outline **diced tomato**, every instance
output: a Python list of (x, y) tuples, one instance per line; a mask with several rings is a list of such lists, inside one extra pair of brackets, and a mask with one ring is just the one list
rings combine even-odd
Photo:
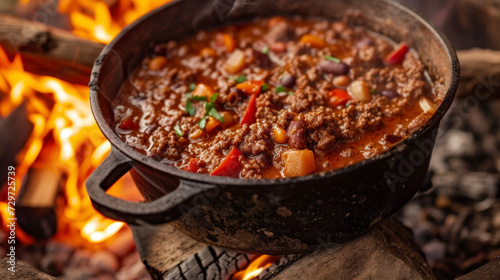
[(133, 120), (133, 116), (128, 116), (130, 117), (125, 118), (122, 122), (118, 127), (119, 129), (126, 130), (134, 130), (139, 129), (139, 124), (138, 124)]
[(190, 160), (187, 167), (184, 169), (187, 171), (196, 173), (199, 170), (200, 166), (199, 167), (200, 160), (196, 158), (190, 158)]
[(345, 105), (347, 102), (348, 101), (352, 99), (351, 97), (346, 90), (336, 89), (335, 89), (330, 92), (329, 103), (329, 105), (332, 107), (341, 106)]
[(234, 147), (233, 148), (230, 152), (217, 168), (210, 173), (210, 175), (214, 176), (235, 177), (239, 177), (240, 172), (242, 168), (242, 166), (239, 160), (239, 157), (244, 155), (243, 154), (238, 148)]
[(234, 51), (236, 47), (236, 42), (234, 38), (230, 35), (226, 33), (222, 33), (224, 34), (217, 34), (216, 37), (216, 44), (219, 46), (225, 46), (226, 50), (230, 53)]
[(257, 109), (256, 104), (256, 99), (258, 94), (253, 94), (250, 99), (248, 103), (248, 105), (244, 115), (240, 123), (241, 125), (248, 124), (250, 125), (256, 122), (256, 113)]
[(260, 93), (262, 86), (265, 83), (262, 81), (245, 81), (245, 82), (237, 84), (236, 87), (238, 89), (244, 92), (249, 95), (253, 94), (257, 94)]
[(405, 56), (409, 50), (408, 46), (404, 43), (402, 43), (385, 58), (385, 63), (390, 65), (394, 65), (401, 64), (403, 61), (405, 57)]
[(318, 48), (323, 48), (325, 45), (325, 41), (322, 39), (314, 35), (308, 34), (306, 34), (302, 36), (300, 40), (300, 43), (306, 44), (307, 42), (311, 47)]
[(204, 84), (201, 83), (197, 85), (193, 92), (192, 91), (193, 96), (206, 96), (208, 102), (209, 100), (210, 102), (210, 98), (214, 93), (211, 87), (208, 86)]

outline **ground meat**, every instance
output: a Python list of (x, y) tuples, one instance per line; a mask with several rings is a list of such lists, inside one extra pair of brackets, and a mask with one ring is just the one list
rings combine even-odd
[(316, 149), (322, 152), (327, 152), (334, 148), (335, 143), (335, 139), (336, 139), (334, 135), (325, 135), (327, 136), (323, 136), (318, 142)]
[(254, 156), (272, 148), (272, 143), (270, 139), (270, 135), (272, 124), (269, 122), (262, 120), (261, 121), (251, 125), (250, 128), (250, 132), (246, 136), (243, 141), (239, 146), (239, 148), (244, 154), (248, 155), (252, 155)]
[[(422, 114), (418, 99), (424, 96), (436, 105), (443, 99), (446, 90), (442, 80), (436, 80), (434, 86), (426, 82), (424, 65), (415, 52), (409, 52), (401, 63), (389, 66), (383, 62), (386, 55), (394, 49), (394, 45), (383, 37), (366, 32), (364, 28), (353, 28), (348, 19), (339, 22), (276, 18), (271, 21), (264, 19), (237, 27), (228, 26), (217, 30), (201, 31), (195, 36), (179, 42), (160, 43), (155, 54), (142, 59), (142, 67), (134, 73), (114, 102), (114, 116), (118, 135), (131, 146), (146, 155), (184, 169), (193, 158), (197, 163), (199, 173), (210, 173), (219, 166), (233, 148), (239, 149), (244, 155), (239, 157), (242, 169), (239, 175), (243, 178), (271, 178), (282, 177), (285, 161), (281, 158), (284, 152), (307, 149), (312, 150), (318, 171), (337, 169), (373, 156), (393, 146), (382, 140), (386, 133), (404, 137), (417, 130), (429, 120), (431, 114)], [(361, 79), (369, 83), (372, 90), (368, 99), (361, 103), (351, 91), (349, 82)], [(340, 74), (326, 70), (320, 64), (337, 65), (337, 59), (349, 66), (344, 83), (333, 83)], [(148, 65), (159, 56), (164, 56), (167, 62), (165, 67), (156, 70)], [(255, 95), (255, 112), (249, 102), (254, 99)], [(239, 58), (232, 57), (235, 51), (241, 52)], [(397, 93), (388, 94), (383, 91), (392, 91)]]
[(154, 144), (148, 152), (148, 156), (159, 160), (162, 158), (166, 158), (173, 161), (181, 159), (181, 155), (185, 147), (185, 141), (178, 137), (174, 131), (168, 132), (166, 130), (162, 130), (158, 129), (151, 137), (151, 139)]
[(242, 167), (241, 176), (245, 178), (253, 178), (255, 179), (262, 178), (262, 170), (269, 166), (272, 162), (272, 158), (267, 154), (266, 153), (262, 153), (252, 158), (247, 158), (243, 160), (242, 161)]
[(315, 97), (315, 93), (312, 89), (312, 88), (309, 87), (303, 90), (297, 90), (294, 95), (287, 99), (290, 105), (290, 110), (293, 112), (299, 113), (303, 111), (305, 111), (311, 108), (311, 107), (314, 103)]
[(307, 139), (306, 130), (307, 126), (306, 122), (305, 122), (301, 120), (293, 120), (288, 127), (287, 131), (288, 143), (289, 147), (293, 148), (294, 149), (305, 149), (307, 146)]

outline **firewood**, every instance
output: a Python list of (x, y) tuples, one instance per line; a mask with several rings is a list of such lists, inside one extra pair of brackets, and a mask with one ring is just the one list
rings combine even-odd
[(0, 119), (0, 133), (1, 137), (0, 146), (0, 171), (0, 188), (5, 185), (7, 178), (7, 170), (8, 166), (16, 166), (16, 156), (22, 149), (28, 140), (33, 129), (33, 124), (28, 120), (25, 103), (23, 103), (12, 111), (8, 117), (4, 119)]
[[(290, 279), (352, 279), (357, 277), (365, 279), (394, 279), (397, 274), (397, 279), (435, 279), (422, 253), (414, 242), (411, 232), (394, 219), (389, 219), (370, 232), (352, 241), (333, 247), (320, 247), (314, 252), (310, 253), (284, 256), (278, 263), (263, 271), (258, 279), (265, 280)], [(227, 279), (235, 272), (244, 268), (245, 264), (254, 259), (254, 255), (239, 253), (200, 244), (166, 224), (160, 228), (146, 227), (133, 227), (134, 238), (141, 258), (155, 279), (196, 279), (200, 275), (205, 275), (207, 279)]]
[(497, 257), (497, 258), (484, 265), (473, 271), (463, 276), (456, 279), (457, 280), (475, 280), (479, 279), (484, 280), (495, 280), (500, 279), (500, 257)]
[(173, 267), (202, 249), (207, 246), (196, 241), (169, 225), (163, 225), (161, 226), (146, 226), (142, 227), (138, 226), (130, 226), (132, 230), (136, 246), (140, 256), (146, 267), (154, 279), (161, 279), (164, 272)]
[(17, 256), (16, 255), (15, 266), (15, 273), (8, 270), (11, 266), (9, 257), (3, 258), (0, 262), (0, 279), (26, 279), (49, 280), (56, 280), (57, 278), (48, 275), (40, 271), (21, 261), (17, 260)]
[(461, 65), (461, 80), (458, 92), (458, 97), (475, 96), (479, 98), (500, 97), (500, 51), (487, 50), (483, 49), (470, 49), (472, 50), (459, 51), (458, 54)]
[(0, 15), (0, 45), (5, 49), (8, 54), (12, 56), (16, 53), (20, 53), (26, 70), (33, 73), (43, 75), (50, 75), (72, 83), (81, 84), (88, 84), (92, 66), (94, 61), (98, 56), (104, 46), (103, 44), (80, 38), (67, 31), (51, 27), (35, 22), (23, 20), (7, 15)]
[(18, 219), (19, 226), (28, 234), (38, 239), (45, 239), (50, 237), (57, 232), (57, 224), (56, 213), (57, 195), (61, 186), (61, 173), (58, 168), (50, 165), (40, 167), (31, 167), (26, 176), (17, 199), (16, 215)]

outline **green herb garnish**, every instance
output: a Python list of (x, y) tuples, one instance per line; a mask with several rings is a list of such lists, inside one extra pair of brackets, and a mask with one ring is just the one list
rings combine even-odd
[(207, 116), (203, 117), (198, 123), (198, 126), (202, 129), (204, 129), (206, 125), (207, 119), (208, 117)]
[(247, 81), (247, 77), (245, 75), (241, 75), (237, 77), (230, 75), (232, 76), (228, 76), (229, 79), (233, 80), (237, 83), (242, 83), (246, 81)]
[(278, 86), (276, 89), (276, 93), (280, 93), (286, 91), (286, 88), (283, 86)]
[(264, 83), (261, 88), (261, 92), (264, 92), (268, 90), (269, 89), (269, 85)]
[(332, 61), (337, 63), (341, 63), (341, 60), (335, 57), (327, 55), (326, 55), (323, 57), (327, 60)]
[(191, 92), (195, 90), (196, 86), (196, 84), (195, 83), (191, 83), (190, 85), (189, 83), (189, 91), (191, 91)]
[(179, 126), (180, 125), (175, 125), (177, 126), (173, 126), (175, 127), (173, 128), (176, 134), (180, 137), (184, 136), (183, 135), (183, 133)]
[(221, 123), (224, 122), (224, 119), (220, 114), (215, 107), (212, 107), (208, 113), (209, 116), (211, 116), (221, 122)]
[(192, 104), (191, 99), (188, 99), (186, 102), (186, 104), (185, 109), (187, 113), (191, 116), (194, 116), (196, 112), (196, 110)]
[(267, 45), (263, 47), (261, 51), (262, 53), (267, 55), (268, 54), (270, 49), (269, 50), (269, 45), (268, 47)]
[(211, 103), (215, 103), (216, 100), (219, 94), (217, 92), (215, 93), (210, 97), (210, 101)]
[(296, 94), (292, 91), (289, 91), (288, 94), (290, 96)]
[(206, 96), (195, 96), (190, 93), (186, 94), (186, 99), (193, 101), (206, 101)]

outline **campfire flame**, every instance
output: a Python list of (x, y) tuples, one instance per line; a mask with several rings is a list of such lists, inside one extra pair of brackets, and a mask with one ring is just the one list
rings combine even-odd
[(148, 12), (170, 1), (171, 0), (125, 0), (113, 1), (91, 0), (61, 0), (58, 7), (60, 12), (69, 15), (71, 23), (74, 29), (73, 33), (81, 37), (104, 43), (108, 43), (126, 26)]
[[(27, 103), (28, 118), (34, 125), (34, 129), (24, 149), (20, 154), (16, 174), (16, 180), (17, 186), (21, 186), (24, 177), (29, 169), (39, 158), (40, 153), (49, 146), (44, 139), (50, 134), (55, 140), (57, 156), (55, 160), (51, 158), (37, 164), (55, 165), (66, 178), (64, 186), (65, 199), (66, 203), (62, 219), (63, 227), (75, 227), (88, 242), (95, 243), (103, 242), (119, 230), (124, 224), (100, 216), (92, 207), (84, 187), (85, 180), (109, 152), (111, 146), (102, 135), (94, 121), (90, 108), (88, 98), (89, 89), (85, 86), (73, 85), (55, 78), (47, 76), (39, 76), (25, 72), (19, 54), (10, 62), (2, 47), (0, 50), (0, 92), (9, 95), (0, 102), (0, 112), (3, 117), (24, 101)], [(3, 201), (0, 206), (3, 217), (6, 217), (7, 205)]]
[(246, 269), (238, 272), (232, 276), (231, 280), (249, 280), (258, 279), (259, 275), (266, 269), (276, 262), (281, 259), (281, 256), (262, 255), (253, 260), (247, 267)]

